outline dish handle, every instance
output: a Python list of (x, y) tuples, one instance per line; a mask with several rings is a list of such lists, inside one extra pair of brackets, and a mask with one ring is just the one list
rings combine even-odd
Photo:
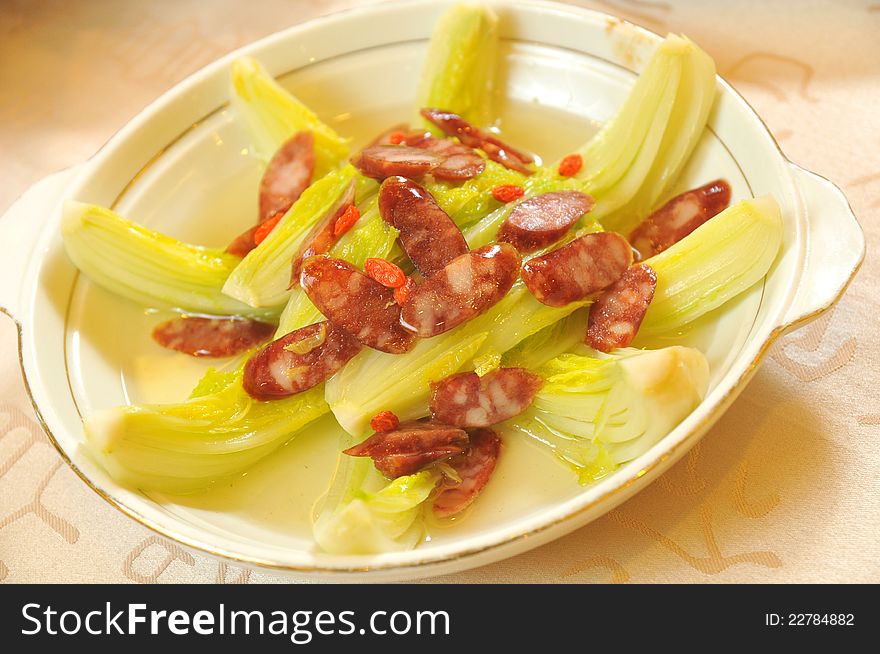
[(77, 173), (79, 167), (75, 166), (50, 175), (35, 183), (16, 200), (0, 218), (0, 310), (14, 319), (20, 319), (19, 309), (23, 290), (23, 280), (36, 243), (44, 225), (52, 218), (59, 202), (72, 177)]
[(794, 179), (801, 193), (808, 216), (804, 268), (795, 298), (785, 315), (781, 326), (784, 333), (798, 328), (832, 306), (841, 296), (861, 265), (865, 254), (865, 239), (861, 228), (843, 192), (830, 181), (791, 163)]

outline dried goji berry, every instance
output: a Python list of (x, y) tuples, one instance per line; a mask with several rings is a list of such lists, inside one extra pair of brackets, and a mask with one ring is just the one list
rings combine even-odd
[(277, 225), (283, 217), (285, 213), (279, 212), (267, 220), (260, 224), (254, 233), (254, 241), (255, 245), (259, 245)]
[(367, 258), (364, 264), (365, 273), (384, 286), (391, 288), (398, 288), (403, 286), (406, 282), (407, 278), (403, 271), (396, 265), (389, 261), (379, 258)]
[(406, 138), (406, 134), (401, 131), (394, 131), (389, 135), (388, 140), (390, 144), (395, 145), (401, 144)]
[(498, 185), (492, 189), (492, 194), (494, 198), (500, 202), (508, 203), (520, 198), (524, 195), (524, 190), (521, 186), (510, 184)]
[(396, 303), (401, 306), (406, 302), (411, 292), (415, 286), (414, 280), (410, 277), (408, 277), (404, 285), (394, 289), (393, 294)]
[(581, 155), (577, 154), (570, 154), (561, 160), (558, 171), (560, 175), (567, 177), (572, 176), (579, 172), (583, 165), (583, 160)]
[(371, 428), (376, 432), (387, 432), (396, 429), (400, 423), (399, 418), (392, 412), (387, 410), (379, 413), (372, 418), (370, 422)]
[(339, 237), (349, 231), (354, 224), (360, 219), (360, 211), (355, 205), (351, 204), (346, 207), (344, 211), (335, 222), (333, 232), (335, 237)]

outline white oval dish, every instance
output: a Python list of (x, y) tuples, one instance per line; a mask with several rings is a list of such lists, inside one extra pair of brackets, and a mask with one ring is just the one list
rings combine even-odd
[[(451, 572), (510, 556), (565, 534), (608, 511), (653, 480), (691, 447), (740, 393), (775, 337), (819, 315), (837, 301), (865, 255), (863, 235), (843, 195), (833, 184), (788, 162), (752, 108), (719, 77), (718, 96), (704, 137), (676, 188), (684, 189), (720, 176), (732, 181), (734, 200), (771, 193), (781, 206), (785, 224), (784, 248), (764, 282), (680, 338), (705, 350), (712, 366), (710, 392), (700, 406), (659, 444), (595, 485), (581, 489), (567, 470), (523, 443), (510, 444), (508, 458), (472, 516), (412, 551), (369, 556), (335, 556), (318, 552), (298, 526), (311, 507), (310, 487), (332, 470), (332, 449), (321, 445), (325, 422), (261, 466), (255, 474), (200, 498), (164, 498), (119, 487), (82, 449), (81, 415), (95, 408), (127, 402), (176, 401), (187, 394), (206, 365), (152, 346), (148, 330), (157, 321), (135, 305), (112, 297), (80, 276), (65, 256), (58, 229), (61, 200), (69, 198), (115, 207), (123, 215), (188, 241), (221, 246), (252, 219), (259, 169), (226, 104), (229, 62), (239, 55), (255, 56), (290, 89), (341, 132), (363, 140), (409, 115), (421, 62), (433, 25), (450, 3), (435, 1), (373, 6), (316, 20), (263, 39), (201, 70), (158, 99), (120, 131), (90, 161), (37, 183), (0, 219), (0, 303), (19, 325), (22, 372), (38, 417), (61, 455), (95, 492), (138, 522), (189, 547), (245, 564), (334, 578), (406, 579)], [(501, 121), (506, 137), (551, 159), (587, 139), (594, 124), (611, 116), (661, 37), (601, 13), (547, 2), (490, 2), (499, 14), (507, 75)], [(526, 461), (532, 469), (530, 478), (518, 474)]]

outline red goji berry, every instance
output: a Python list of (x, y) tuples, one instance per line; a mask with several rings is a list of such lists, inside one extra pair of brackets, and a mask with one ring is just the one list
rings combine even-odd
[(393, 294), (394, 298), (398, 305), (402, 306), (407, 300), (411, 292), (415, 286), (414, 280), (410, 277), (408, 277), (404, 285), (394, 289)]
[(583, 165), (583, 160), (581, 155), (577, 154), (570, 154), (561, 160), (558, 171), (560, 175), (567, 177), (572, 176), (579, 172)]
[(406, 134), (401, 131), (394, 131), (389, 135), (388, 140), (390, 144), (394, 145), (398, 145), (402, 143), (406, 138)]
[(498, 185), (492, 189), (492, 196), (498, 201), (504, 203), (508, 203), (522, 197), (525, 191), (521, 186), (510, 184)]
[(391, 288), (399, 288), (405, 284), (407, 278), (404, 272), (396, 265), (389, 261), (379, 258), (367, 258), (364, 264), (364, 269), (367, 275), (384, 286)]
[(370, 422), (371, 428), (376, 432), (387, 432), (396, 429), (400, 423), (399, 419), (393, 412), (385, 410), (379, 413), (372, 418)]
[(360, 211), (355, 205), (351, 204), (346, 207), (344, 211), (335, 222), (333, 233), (335, 237), (339, 237), (346, 233), (360, 218)]
[(267, 220), (260, 224), (254, 233), (254, 241), (255, 245), (259, 245), (271, 232), (277, 225), (283, 217), (284, 213), (279, 212)]

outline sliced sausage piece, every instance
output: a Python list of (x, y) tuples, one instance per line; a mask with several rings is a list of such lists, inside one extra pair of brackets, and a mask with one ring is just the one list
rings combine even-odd
[(650, 215), (630, 234), (629, 241), (640, 253), (644, 260), (665, 250), (689, 234), (701, 225), (728, 207), (731, 197), (731, 187), (724, 179), (718, 179), (705, 185), (678, 195)]
[(629, 268), (618, 280), (604, 291), (590, 307), (588, 327), (585, 342), (595, 349), (606, 353), (616, 348), (628, 347), (634, 339), (655, 292), (657, 281), (656, 272), (646, 264), (639, 264)]
[(522, 275), (524, 282), (536, 299), (549, 306), (560, 307), (582, 299), (605, 288), (616, 281), (632, 263), (632, 251), (627, 241), (621, 235), (611, 232), (599, 232), (585, 235), (545, 255), (533, 258), (524, 264)]
[(362, 349), (362, 345), (343, 330), (326, 321), (323, 321), (294, 331), (270, 343), (249, 359), (244, 368), (243, 387), (248, 394), (258, 400), (273, 400), (299, 393), (315, 386), (331, 377)]
[(227, 247), (226, 252), (243, 258), (252, 250), (256, 247), (255, 234), (260, 225), (255, 225), (236, 237)]
[(279, 213), (285, 213), (311, 183), (315, 163), (313, 134), (307, 130), (297, 133), (274, 154), (265, 171), (260, 184), (259, 217), (260, 223)]
[(578, 220), (592, 209), (594, 202), (592, 197), (578, 191), (560, 191), (546, 193), (521, 201), (513, 209), (498, 231), (496, 240), (511, 243), (520, 253), (527, 253), (544, 248), (561, 239)]
[(451, 219), (439, 206), (429, 192), (417, 183), (402, 177), (392, 177), (385, 180), (380, 187), (378, 198), (379, 211), (384, 220), (399, 231), (400, 244), (417, 269), (425, 278), (441, 270), (453, 259), (470, 251), (460, 230)]
[(326, 254), (340, 237), (335, 232), (336, 221), (342, 214), (355, 200), (355, 183), (353, 179), (350, 184), (324, 216), (319, 219), (310, 233), (303, 240), (304, 246), (298, 254), (293, 257), (291, 281), (290, 287), (293, 287), (298, 284), (303, 260), (319, 254)]
[(472, 148), (449, 139), (437, 139), (429, 134), (416, 146), (443, 156), (443, 161), (430, 172), (437, 179), (456, 182), (474, 178), (485, 170), (485, 160)]
[(365, 176), (380, 180), (393, 176), (400, 176), (412, 178), (417, 178), (421, 177), (443, 162), (443, 157), (437, 154), (421, 148), (412, 147), (405, 145), (376, 145), (365, 148), (352, 162)]
[(432, 385), (430, 408), (434, 420), (465, 428), (488, 427), (518, 415), (528, 407), (543, 384), (543, 379), (523, 368), (499, 368), (481, 377), (474, 372), (466, 372), (452, 375)]
[(446, 517), (459, 513), (470, 506), (489, 481), (495, 469), (501, 448), (501, 440), (493, 430), (486, 428), (480, 428), (470, 432), (470, 446), (466, 453), (449, 458), (447, 464), (452, 467), (461, 479), (458, 484), (447, 479), (434, 499), (433, 510), (438, 517)]
[(420, 337), (429, 338), (445, 332), (478, 315), (498, 302), (510, 289), (516, 279), (519, 266), (519, 259), (515, 249), (509, 244), (501, 243), (488, 245), (455, 258), (441, 270), (414, 288), (401, 310), (401, 323)]
[(415, 345), (416, 336), (400, 325), (400, 307), (394, 300), (391, 289), (385, 287), (345, 261), (324, 256), (316, 256), (304, 261), (300, 280), (303, 288), (313, 303), (327, 319), (350, 334), (361, 343), (376, 350), (396, 354), (408, 351)]
[(197, 357), (226, 357), (241, 353), (269, 339), (275, 329), (274, 325), (258, 321), (238, 318), (213, 318), (189, 316), (169, 320), (157, 326), (152, 333), (153, 339), (163, 347)]
[(400, 424), (395, 430), (376, 433), (361, 443), (343, 452), (352, 456), (367, 456), (371, 457), (377, 470), (390, 479), (415, 473), (430, 464), (464, 452), (468, 444), (468, 435), (464, 430), (432, 421), (415, 421)]
[(533, 158), (526, 154), (513, 148), (491, 134), (472, 125), (456, 114), (438, 109), (425, 108), (421, 110), (421, 115), (444, 131), (447, 135), (457, 137), (462, 144), (470, 147), (482, 149), (490, 159), (528, 176), (534, 172), (526, 166), (533, 162)]

